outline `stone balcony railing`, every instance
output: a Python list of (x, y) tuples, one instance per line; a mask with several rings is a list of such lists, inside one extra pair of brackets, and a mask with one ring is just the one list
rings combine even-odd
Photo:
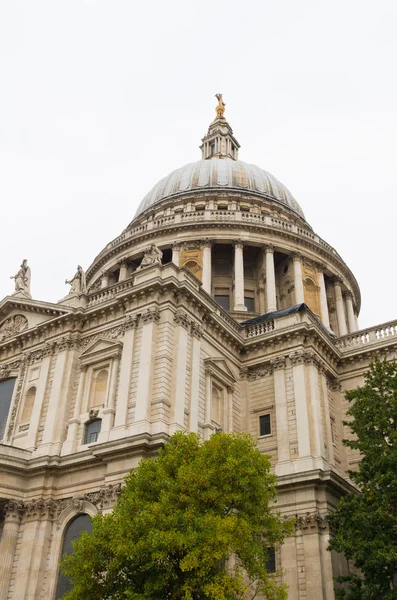
[(147, 232), (155, 231), (161, 228), (180, 224), (195, 223), (232, 222), (243, 223), (248, 223), (254, 225), (261, 225), (290, 232), (319, 244), (331, 253), (338, 257), (340, 256), (333, 247), (328, 244), (312, 231), (312, 230), (280, 218), (267, 215), (237, 210), (198, 210), (200, 211), (182, 212), (177, 212), (172, 215), (158, 217), (138, 224), (134, 227), (125, 231), (119, 236), (109, 243), (102, 252), (98, 255), (97, 260), (109, 250), (128, 240)]
[(392, 321), (387, 323), (375, 326), (375, 327), (364, 329), (351, 334), (346, 335), (335, 340), (335, 344), (341, 352), (346, 352), (353, 349), (368, 346), (381, 345), (389, 340), (395, 342), (397, 345), (397, 321)]

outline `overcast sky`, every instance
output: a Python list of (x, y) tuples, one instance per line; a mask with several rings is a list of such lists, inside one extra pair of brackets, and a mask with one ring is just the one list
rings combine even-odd
[(57, 301), (69, 291), (63, 280), (72, 276), (80, 263), (85, 270), (104, 246), (130, 222), (142, 197), (159, 179), (177, 167), (200, 158), (199, 143), (214, 115), (215, 93), (224, 93), (227, 117), (241, 145), (240, 159), (259, 165), (285, 183), (300, 204), (314, 230), (337, 249), (357, 278), (362, 292), (361, 328), (397, 318), (397, 280), (395, 275), (397, 224), (397, 77), (397, 0), (334, 0), (229, 0), (225, 2), (173, 0), (142, 1), (124, 0), (0, 0), (0, 299), (14, 290), (10, 275), (14, 275), (24, 257), (32, 268), (32, 295), (37, 300)]

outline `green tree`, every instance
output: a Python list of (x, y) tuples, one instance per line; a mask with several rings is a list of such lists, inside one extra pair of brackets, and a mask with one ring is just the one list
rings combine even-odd
[(74, 552), (62, 560), (62, 570), (73, 580), (74, 588), (64, 596), (64, 600), (154, 600), (169, 598), (175, 600), (229, 600), (253, 598), (260, 593), (269, 600), (287, 599), (287, 591), (266, 568), (269, 549), (283, 542), (284, 536), (291, 533), (293, 524), (282, 519), (270, 506), (276, 499), (276, 479), (270, 472), (270, 459), (259, 452), (250, 436), (218, 433), (202, 444), (196, 434), (175, 433), (155, 459), (143, 460), (127, 477), (125, 487), (112, 514), (94, 516), (92, 534), (83, 533), (74, 544)]
[(393, 362), (382, 362), (375, 360), (366, 376), (364, 385), (360, 388), (347, 392), (346, 396), (350, 403), (348, 414), (352, 419), (347, 422), (355, 438), (351, 440), (342, 440), (346, 446), (359, 451), (362, 457), (357, 470), (348, 474), (357, 485), (361, 494), (350, 494), (342, 499), (331, 519), (335, 537), (330, 541), (330, 549), (343, 553), (347, 559), (352, 561), (361, 574), (340, 578), (339, 582), (345, 585), (336, 591), (336, 597), (341, 600), (386, 600), (397, 599), (397, 365)]

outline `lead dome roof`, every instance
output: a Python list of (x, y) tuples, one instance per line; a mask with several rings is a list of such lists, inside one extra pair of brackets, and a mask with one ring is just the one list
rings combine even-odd
[(251, 193), (263, 198), (273, 200), (286, 206), (305, 218), (303, 211), (288, 189), (272, 175), (255, 165), (225, 157), (225, 158), (204, 159), (178, 168), (159, 181), (143, 199), (138, 207), (135, 217), (161, 201), (183, 194), (210, 190), (243, 191)]

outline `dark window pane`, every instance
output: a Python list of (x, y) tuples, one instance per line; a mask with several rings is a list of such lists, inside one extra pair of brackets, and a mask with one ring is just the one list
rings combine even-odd
[(269, 548), (268, 551), (268, 559), (266, 563), (266, 568), (268, 572), (273, 573), (276, 571), (276, 563), (275, 552), (274, 548)]
[(85, 444), (92, 443), (96, 442), (98, 438), (99, 433), (101, 429), (101, 419), (97, 419), (86, 423), (85, 430), (85, 438), (84, 442)]
[(244, 299), (244, 303), (246, 307), (249, 312), (254, 312), (255, 310), (255, 302), (254, 298), (249, 297), (245, 297)]
[(223, 295), (215, 295), (215, 300), (220, 306), (226, 310), (229, 310), (230, 308), (230, 303), (229, 296)]
[(271, 425), (270, 414), (266, 414), (259, 417), (260, 423), (260, 436), (267, 435), (271, 434)]
[(16, 378), (8, 378), (0, 382), (0, 440), (3, 438), (10, 406)]
[[(64, 538), (62, 548), (61, 557), (65, 554), (71, 554), (73, 550), (72, 545), (72, 541), (78, 538), (82, 531), (92, 532), (92, 525), (90, 517), (84, 513), (74, 518), (65, 529)], [(71, 590), (72, 586), (69, 578), (59, 571), (58, 574), (58, 579), (56, 591), (55, 600), (62, 598), (65, 593)]]

